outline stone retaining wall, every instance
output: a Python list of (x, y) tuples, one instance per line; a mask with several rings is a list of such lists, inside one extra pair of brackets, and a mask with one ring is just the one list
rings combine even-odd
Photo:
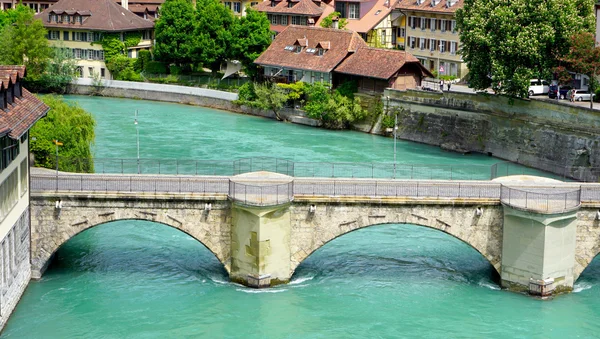
[[(600, 112), (568, 105), (517, 99), (511, 104), (507, 97), (484, 94), (444, 93), (427, 92), (410, 90), (406, 91), (386, 90), (384, 95), (388, 98), (388, 114), (399, 113), (399, 138), (443, 147), (452, 150), (484, 153), (532, 167), (557, 173), (566, 166), (600, 167)], [(555, 170), (549, 167), (550, 163), (560, 165)], [(592, 177), (597, 180), (599, 174), (596, 170)]]

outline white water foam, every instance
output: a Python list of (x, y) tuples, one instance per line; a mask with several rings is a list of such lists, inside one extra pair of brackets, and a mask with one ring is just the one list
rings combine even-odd
[(261, 289), (241, 288), (236, 288), (236, 291), (238, 291), (246, 293), (279, 293), (287, 291), (287, 289), (275, 289), (271, 288)]
[(293, 280), (288, 283), (288, 285), (295, 285), (300, 284), (304, 282), (312, 280), (315, 277), (313, 276), (309, 276), (307, 277), (301, 277)]
[(481, 281), (477, 284), (481, 287), (484, 287), (493, 290), (500, 290), (501, 288), (497, 285), (485, 281)]
[(593, 287), (593, 285), (589, 283), (581, 282), (583, 283), (579, 283), (575, 284), (572, 292), (574, 293), (578, 293), (582, 291), (587, 290)]

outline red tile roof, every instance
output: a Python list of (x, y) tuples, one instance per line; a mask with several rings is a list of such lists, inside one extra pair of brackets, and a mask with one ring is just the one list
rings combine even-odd
[[(258, 3), (258, 4), (252, 7), (258, 11), (274, 14), (279, 14), (302, 15), (314, 17), (322, 16), (326, 4), (317, 5), (311, 0), (285, 1), (278, 0), (274, 1), (275, 7), (271, 6), (272, 2), (271, 0), (267, 0)], [(294, 3), (293, 7), (288, 7), (288, 3)]]
[[(50, 108), (28, 91), (23, 88), (21, 97), (15, 97), (13, 103), (8, 105), (6, 109), (0, 109), (0, 135), (4, 135), (8, 134), (9, 138), (17, 139), (27, 132), (33, 125), (33, 124), (47, 113)], [(25, 74), (25, 70), (24, 66), (0, 66), (0, 90), (4, 91), (8, 87), (18, 81), (20, 81)]]
[(394, 8), (394, 4), (396, 0), (376, 0), (373, 5), (366, 14), (362, 15), (360, 19), (347, 19), (348, 24), (345, 28), (361, 33), (366, 33), (373, 29), (376, 26), (391, 13)]
[[(354, 52), (359, 48), (367, 45), (356, 32), (345, 30), (291, 25), (278, 34), (268, 49), (259, 56), (255, 61), (256, 64), (267, 66), (281, 67), (321, 72), (330, 72), (350, 53)], [(325, 52), (323, 56), (317, 56), (316, 53), (306, 53), (307, 48), (316, 48), (317, 43), (327, 41), (330, 43), (330, 49)], [(284, 49), (288, 46), (293, 46), (298, 41), (306, 38), (307, 44), (300, 53)]]
[(428, 76), (433, 76), (426, 68), (422, 66), (418, 59), (411, 54), (405, 51), (377, 48), (363, 47), (343, 61), (335, 70), (335, 72), (387, 80), (393, 76), (406, 64), (412, 63), (416, 65), (420, 68), (422, 73)]
[[(125, 9), (112, 0), (96, 0), (92, 1), (82, 0), (61, 0), (35, 16), (41, 20), (46, 28), (64, 28), (93, 30), (113, 32), (128, 31), (147, 29), (151, 29), (155, 26), (153, 22), (142, 18), (128, 10)], [(63, 14), (61, 13), (73, 14), (77, 13), (83, 16), (83, 21), (81, 24), (77, 23), (70, 23), (48, 22), (48, 16), (50, 13)]]
[(456, 10), (464, 6), (464, 0), (452, 0), (452, 5), (448, 7), (449, 1), (447, 0), (423, 0), (419, 5), (416, 0), (399, 0), (395, 7), (396, 8), (401, 10), (405, 10), (425, 12), (445, 13), (450, 14), (454, 14)]

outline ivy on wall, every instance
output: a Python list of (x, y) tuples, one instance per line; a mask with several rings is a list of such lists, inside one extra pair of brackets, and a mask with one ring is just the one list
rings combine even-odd
[(104, 51), (105, 62), (109, 71), (113, 74), (114, 78), (118, 80), (137, 80), (138, 75), (134, 70), (135, 59), (131, 59), (127, 57), (127, 49), (130, 47), (137, 46), (141, 40), (142, 36), (140, 32), (129, 32), (124, 34), (123, 40), (121, 40), (121, 33), (105, 33), (100, 41)]

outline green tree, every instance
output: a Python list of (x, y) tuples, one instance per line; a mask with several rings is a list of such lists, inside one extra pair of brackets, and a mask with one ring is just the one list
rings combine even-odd
[(37, 92), (43, 92), (64, 93), (75, 77), (77, 70), (77, 63), (72, 57), (71, 50), (59, 44), (58, 46), (51, 48), (51, 56), (45, 66), (45, 71), (41, 74), (31, 74), (29, 73), (25, 80), (25, 85), (30, 91)]
[(174, 63), (179, 65), (190, 64), (192, 61), (192, 56), (194, 49), (194, 42), (193, 37), (195, 28), (196, 16), (196, 12), (190, 0), (166, 0), (161, 7), (161, 14), (155, 25), (155, 38), (154, 53), (157, 59), (169, 63)]
[(338, 12), (332, 12), (321, 21), (320, 26), (326, 28), (332, 28), (333, 26), (333, 19), (334, 17), (338, 18), (338, 29), (343, 29), (347, 26), (348, 22), (346, 18), (342, 18), (340, 13)]
[(280, 110), (287, 101), (287, 96), (284, 90), (280, 87), (272, 83), (267, 83), (263, 84), (254, 84), (254, 91), (256, 95), (256, 102), (255, 106), (262, 109), (274, 111), (273, 112), (278, 120), (281, 121), (283, 120), (279, 114)]
[(7, 11), (11, 13), (3, 15), (4, 19), (2, 19), (4, 25), (0, 33), (0, 64), (22, 65), (26, 65), (28, 74), (33, 75), (40, 75), (44, 70), (47, 62), (52, 53), (47, 40), (47, 33), (41, 21), (34, 19), (34, 15), (33, 11), (22, 5), (17, 5), (15, 9)]
[[(597, 85), (596, 77), (600, 75), (600, 48), (596, 43), (594, 35), (587, 32), (572, 35), (571, 42), (571, 46), (567, 54), (561, 59), (570, 65), (570, 69), (576, 72), (587, 75), (590, 79), (589, 88), (589, 92), (593, 94), (595, 92)], [(590, 100), (590, 108), (593, 109), (593, 100)]]
[(559, 57), (569, 49), (569, 38), (576, 33), (593, 30), (594, 22), (594, 0), (551, 0), (541, 1), (519, 0), (465, 0), (464, 7), (456, 12), (457, 26), (460, 31), (461, 46), (460, 51), (469, 71), (469, 86), (481, 91), (491, 85), (497, 92), (519, 97), (526, 97), (528, 93), (529, 80), (533, 78), (548, 77), (551, 69), (558, 65)]
[(219, 0), (198, 0), (196, 10), (196, 21), (192, 38), (193, 42), (192, 60), (197, 64), (201, 64), (205, 67), (210, 68), (215, 74), (220, 68), (221, 64), (229, 58), (231, 52), (229, 47), (233, 42), (233, 35), (234, 17), (231, 10), (222, 5)]
[(70, 172), (93, 172), (93, 162), (91, 148), (95, 138), (95, 121), (92, 115), (76, 104), (65, 102), (60, 96), (46, 95), (40, 99), (51, 108), (46, 117), (39, 120), (30, 131), (31, 140), (30, 151), (34, 154), (36, 166), (54, 169), (56, 165), (56, 146), (53, 141), (57, 140), (64, 144), (59, 149), (60, 160), (59, 165), (59, 170)]
[(233, 26), (233, 35), (231, 43), (231, 54), (227, 56), (234, 60), (240, 60), (246, 74), (254, 78), (257, 74), (257, 66), (254, 61), (260, 54), (266, 50), (271, 43), (273, 33), (270, 29), (270, 23), (267, 17), (266, 13), (247, 8), (246, 15), (239, 19), (235, 19), (235, 23)]

